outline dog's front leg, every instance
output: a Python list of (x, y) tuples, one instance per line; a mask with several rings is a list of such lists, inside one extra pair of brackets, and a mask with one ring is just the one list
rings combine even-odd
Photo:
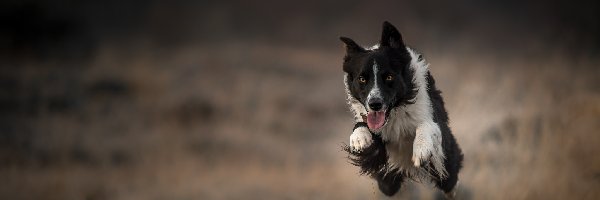
[(373, 142), (371, 134), (366, 123), (364, 122), (357, 122), (350, 137), (350, 145), (353, 151), (360, 151), (370, 146)]
[(353, 129), (353, 132), (350, 137), (350, 146), (353, 151), (360, 151), (370, 146), (373, 142), (371, 133), (368, 127), (367, 123), (365, 123), (366, 119), (366, 110), (364, 106), (356, 99), (349, 95), (348, 100), (349, 105), (352, 112), (353, 112), (356, 123)]
[(413, 154), (412, 159), (414, 166), (419, 167), (423, 164), (428, 161), (432, 161), (437, 171), (439, 166), (435, 165), (440, 165), (443, 170), (443, 165), (444, 155), (441, 144), (442, 140), (441, 132), (439, 126), (434, 122), (423, 122), (418, 125), (416, 129), (416, 133), (413, 145)]

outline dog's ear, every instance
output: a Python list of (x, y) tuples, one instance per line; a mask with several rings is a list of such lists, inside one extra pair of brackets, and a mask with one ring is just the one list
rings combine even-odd
[(346, 47), (347, 55), (350, 55), (356, 53), (364, 52), (365, 50), (355, 42), (351, 39), (346, 37), (340, 37), (340, 40), (344, 43)]
[(401, 35), (397, 29), (390, 23), (386, 21), (383, 24), (383, 29), (381, 38), (380, 42), (380, 46), (384, 47), (399, 48), (404, 48), (405, 46)]

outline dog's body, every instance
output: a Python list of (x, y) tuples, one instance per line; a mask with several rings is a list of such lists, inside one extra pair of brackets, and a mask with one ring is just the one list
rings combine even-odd
[(354, 164), (361, 167), (361, 172), (370, 175), (378, 181), (379, 188), (385, 195), (392, 196), (397, 192), (405, 178), (422, 181), (430, 180), (449, 197), (453, 197), (453, 192), (458, 180), (458, 172), (462, 165), (463, 155), (448, 126), (448, 119), (441, 93), (435, 86), (435, 81), (429, 72), (428, 65), (420, 55), (404, 45), (400, 33), (389, 22), (385, 22), (380, 44), (366, 50), (348, 38), (340, 38), (346, 45), (347, 51), (344, 60), (344, 81), (346, 88), (348, 102), (357, 122), (350, 138), (350, 146), (345, 149), (351, 154)]

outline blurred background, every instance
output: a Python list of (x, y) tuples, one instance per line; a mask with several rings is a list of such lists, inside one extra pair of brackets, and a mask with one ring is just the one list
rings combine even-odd
[[(464, 167), (460, 175), (459, 198), (464, 199), (600, 199), (600, 4), (596, 1), (484, 1), (462, 0), (442, 2), (432, 1), (305, 1), (299, 2), (265, 1), (55, 1), (9, 0), (0, 4), (0, 199), (384, 199), (370, 178), (358, 175), (358, 168), (350, 164), (340, 146), (348, 141), (354, 123), (346, 106), (341, 63), (345, 51), (338, 37), (347, 36), (366, 46), (375, 44), (380, 36), (382, 22), (387, 19), (398, 27), (408, 45), (423, 53), (444, 96), (451, 120), (450, 125), (465, 155)], [(439, 196), (432, 186), (407, 183), (397, 199), (433, 199)]]

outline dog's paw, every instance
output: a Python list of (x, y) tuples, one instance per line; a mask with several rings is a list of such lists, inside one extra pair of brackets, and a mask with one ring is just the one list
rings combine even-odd
[(373, 142), (371, 134), (367, 127), (357, 127), (353, 132), (350, 137), (350, 147), (355, 151), (360, 151), (370, 146)]
[(428, 138), (419, 138), (415, 137), (415, 142), (413, 145), (413, 151), (412, 160), (414, 164), (415, 167), (420, 167), (421, 165), (426, 163), (428, 159), (432, 154), (432, 149), (433, 147), (431, 146)]
[(425, 123), (418, 126), (416, 130), (416, 133), (413, 145), (413, 153), (412, 160), (415, 167), (419, 167), (426, 164), (432, 156), (436, 157), (443, 156), (443, 152), (441, 152), (441, 133), (437, 124), (433, 123)]

